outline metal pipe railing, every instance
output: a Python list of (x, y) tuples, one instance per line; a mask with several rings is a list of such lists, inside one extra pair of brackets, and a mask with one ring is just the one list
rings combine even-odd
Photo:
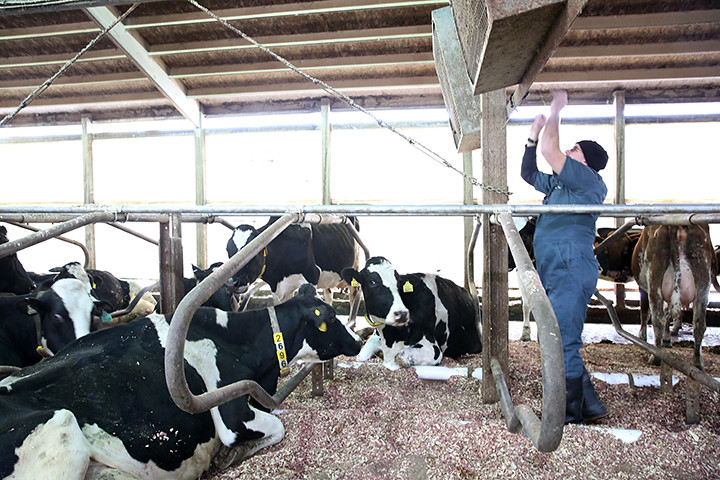
[(68, 232), (92, 223), (111, 221), (117, 220), (117, 214), (113, 212), (104, 211), (100, 212), (88, 213), (40, 231), (35, 232), (25, 237), (0, 245), (0, 258), (13, 254), (23, 249), (40, 243)]
[[(241, 268), (246, 264), (286, 228), (293, 223), (342, 223), (344, 219), (337, 217), (330, 218), (317, 215), (305, 215), (298, 213), (286, 213), (245, 246), (234, 256), (201, 282), (182, 299), (173, 315), (168, 334), (165, 356), (165, 373), (167, 386), (171, 396), (178, 407), (190, 413), (200, 413), (244, 395), (250, 395), (265, 407), (273, 409), (285, 398), (279, 393), (273, 397), (254, 381), (244, 380), (196, 396), (190, 392), (184, 370), (184, 352), (185, 342), (190, 323), (195, 312), (214, 292), (221, 287)], [(308, 366), (288, 382), (296, 386), (312, 370), (312, 366)], [(295, 378), (301, 374), (303, 378)]]
[(500, 214), (494, 218), (502, 227), (519, 273), (522, 288), (534, 314), (538, 331), (538, 340), (541, 350), (543, 388), (542, 411), (542, 418), (538, 419), (530, 407), (524, 405), (514, 406), (510, 397), (499, 362), (494, 357), (491, 361), (491, 367), (501, 401), (501, 405), (508, 429), (513, 433), (518, 433), (521, 428), (532, 441), (538, 450), (545, 452), (553, 451), (559, 446), (563, 433), (565, 414), (565, 375), (563, 351), (559, 328), (555, 314), (517, 229), (509, 214)]
[(678, 371), (706, 386), (715, 391), (720, 393), (720, 383), (712, 377), (693, 365), (669, 352), (649, 343), (630, 333), (623, 329), (618, 315), (610, 301), (603, 296), (596, 290), (594, 295), (606, 308), (616, 331), (620, 336), (641, 347), (649, 352)]
[[(82, 250), (84, 256), (84, 260), (83, 267), (87, 269), (90, 262), (90, 255), (89, 251), (85, 245), (77, 241), (61, 236), (57, 236), (56, 239), (76, 246)], [(40, 231), (41, 229), (20, 223), (16, 222), (6, 222), (16, 227), (26, 229), (31, 231), (36, 232)]]
[[(484, 214), (538, 215), (544, 213), (586, 213), (620, 217), (632, 217), (636, 215), (695, 214), (720, 214), (720, 204), (674, 204), (576, 205), (517, 205), (505, 204), (483, 205), (399, 205), (395, 206), (375, 205), (297, 205), (297, 213), (312, 214), (362, 215), (420, 216), (424, 215), (473, 216)], [(183, 221), (193, 222), (206, 221), (207, 217), (242, 215), (282, 215), (288, 212), (287, 205), (264, 206), (260, 205), (190, 205), (186, 206), (150, 204), (144, 205), (94, 205), (85, 204), (64, 206), (8, 205), (0, 206), (0, 221), (5, 220), (7, 215), (40, 213), (44, 215), (57, 214), (71, 214), (76, 215), (100, 211), (105, 212), (111, 209), (119, 215), (128, 215), (121, 221), (161, 221), (162, 216), (170, 213), (183, 215)]]

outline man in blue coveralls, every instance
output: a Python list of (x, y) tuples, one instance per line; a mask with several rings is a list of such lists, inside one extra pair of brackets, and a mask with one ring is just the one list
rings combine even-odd
[[(598, 264), (593, 252), (597, 214), (580, 214), (558, 213), (540, 215), (537, 221), (533, 243), (537, 270), (557, 318), (562, 339), (566, 381), (566, 423), (582, 423), (606, 416), (607, 410), (597, 396), (581, 356), (582, 334), (589, 301), (596, 288), (598, 277)], [(538, 114), (532, 125), (521, 167), (521, 178), (545, 195), (543, 204), (602, 204), (607, 194), (607, 187), (598, 172), (606, 166), (608, 158), (606, 151), (594, 141), (584, 140), (577, 143), (569, 150), (562, 152), (559, 145), (560, 112), (567, 104), (567, 91), (554, 91), (549, 118)], [(538, 172), (536, 156), (539, 135), (544, 127), (540, 151), (551, 168), (552, 174)]]

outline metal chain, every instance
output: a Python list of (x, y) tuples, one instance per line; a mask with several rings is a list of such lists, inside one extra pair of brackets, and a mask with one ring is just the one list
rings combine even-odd
[(26, 97), (14, 111), (4, 117), (0, 122), (0, 127), (4, 125), (14, 118), (21, 110), (27, 106), (49, 87), (55, 79), (56, 79), (78, 60), (81, 55), (91, 48), (111, 29), (127, 17), (140, 3), (135, 3), (127, 11), (108, 27), (104, 29), (79, 52), (70, 60), (63, 65), (58, 72), (51, 77), (38, 87)]
[(484, 185), (474, 177), (453, 166), (450, 162), (432, 150), (411, 137), (404, 134), (377, 117), (366, 109), (358, 104), (351, 98), (335, 89), (323, 81), (308, 74), (298, 68), (284, 58), (258, 42), (211, 11), (194, 0), (187, 1), (229, 29), (279, 61), (293, 71), (309, 80), (331, 95), (343, 101), (352, 107), (371, 117), (380, 127), (387, 129), (406, 140), (409, 144), (440, 164), (460, 174), (474, 186), (499, 194), (510, 196), (511, 192), (500, 188)]

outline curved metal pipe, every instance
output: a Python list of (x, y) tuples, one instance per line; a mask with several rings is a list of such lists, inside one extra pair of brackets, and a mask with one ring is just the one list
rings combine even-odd
[(36, 232), (20, 239), (8, 242), (4, 244), (0, 245), (0, 258), (13, 254), (23, 249), (45, 241), (81, 227), (92, 223), (101, 222), (113, 221), (117, 220), (118, 214), (114, 212), (103, 211), (82, 215), (75, 218)]
[(716, 392), (720, 393), (720, 383), (708, 374), (680, 358), (667, 351), (649, 343), (630, 333), (623, 329), (618, 315), (611, 302), (603, 296), (596, 290), (594, 294), (597, 299), (605, 306), (615, 329), (619, 335), (644, 349), (685, 375), (703, 384)]
[(137, 232), (136, 232), (129, 228), (119, 224), (111, 222), (107, 222), (106, 224), (117, 229), (129, 234), (153, 244), (158, 247), (159, 241)]
[(110, 314), (112, 318), (114, 318), (129, 314), (135, 307), (146, 293), (152, 290), (160, 288), (160, 282), (156, 282), (153, 284), (145, 287), (140, 290), (125, 309), (116, 311)]
[(491, 359), (491, 366), (501, 400), (501, 404), (508, 429), (514, 433), (518, 433), (521, 427), (524, 432), (532, 441), (538, 450), (545, 452), (553, 451), (559, 446), (563, 433), (565, 414), (565, 375), (563, 351), (559, 328), (555, 314), (517, 229), (510, 214), (499, 214), (495, 217), (503, 230), (520, 275), (522, 289), (532, 308), (538, 328), (538, 342), (541, 348), (542, 373), (543, 383), (542, 419), (539, 419), (529, 407), (524, 405), (513, 406), (499, 363), (496, 359)]
[[(85, 258), (83, 266), (86, 270), (88, 268), (90, 261), (90, 255), (89, 251), (85, 245), (77, 241), (61, 236), (57, 236), (56, 239), (69, 243), (78, 247), (83, 251), (84, 258)], [(6, 222), (19, 228), (30, 230), (36, 232), (41, 231), (38, 228), (28, 225), (16, 222)]]
[(339, 223), (343, 221), (334, 216), (330, 219), (322, 215), (304, 215), (300, 213), (287, 213), (245, 246), (235, 255), (200, 283), (181, 300), (172, 318), (167, 336), (164, 368), (167, 386), (171, 396), (178, 407), (190, 413), (200, 413), (244, 395), (250, 395), (267, 408), (275, 408), (315, 366), (307, 364), (288, 384), (288, 392), (284, 387), (273, 398), (255, 381), (243, 380), (196, 396), (190, 392), (184, 370), (184, 350), (186, 337), (192, 317), (199, 307), (236, 272), (292, 223)]
[(625, 223), (619, 227), (610, 235), (604, 240), (594, 248), (594, 254), (596, 255), (601, 252), (605, 249), (607, 245), (615, 241), (619, 237), (636, 225), (638, 223), (634, 220), (630, 220)]

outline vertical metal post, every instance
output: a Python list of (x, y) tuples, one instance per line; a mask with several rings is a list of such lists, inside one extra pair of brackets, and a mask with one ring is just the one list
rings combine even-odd
[[(482, 303), (483, 379), (481, 389), (483, 403), (496, 403), (499, 399), (491, 368), (491, 358), (497, 359), (505, 376), (509, 376), (508, 325), (509, 314), (508, 301), (508, 274), (507, 245), (502, 227), (492, 223), (486, 213), (483, 220), (483, 272)], [(505, 90), (501, 89), (481, 95), (482, 115), (481, 129), (482, 179), (483, 185), (507, 189), (507, 167)], [(498, 193), (482, 189), (482, 204), (498, 204), (507, 203), (507, 197)]]
[(161, 313), (173, 313), (182, 298), (184, 293), (183, 278), (183, 257), (180, 214), (169, 214), (167, 222), (160, 223), (160, 275)]
[[(195, 147), (195, 201), (197, 206), (206, 205), (207, 201), (206, 190), (206, 138), (201, 115), (200, 124), (194, 131)], [(204, 223), (196, 223), (196, 261), (198, 266), (203, 269), (208, 268), (207, 247), (207, 225)]]
[[(625, 91), (617, 91), (613, 93), (615, 108), (614, 130), (615, 136), (616, 162), (616, 184), (614, 201), (616, 205), (625, 205), (626, 201), (625, 194), (625, 117), (624, 113), (625, 103)], [(625, 285), (620, 283), (615, 283), (614, 287), (616, 300), (616, 309), (626, 309), (625, 298)], [(625, 218), (615, 218), (615, 226), (619, 227), (625, 223)]]
[[(83, 175), (84, 181), (83, 190), (83, 202), (86, 204), (94, 204), (94, 165), (92, 147), (92, 134), (88, 132), (91, 121), (89, 117), (84, 116), (81, 120), (82, 132), (82, 143)], [(96, 252), (95, 229), (95, 224), (90, 224), (85, 227), (85, 245), (88, 251), (88, 257), (87, 268), (96, 268)]]
[[(475, 286), (469, 284), (469, 279), (474, 277), (474, 252), (468, 250), (474, 230), (474, 221), (473, 217), (463, 217), (464, 243), (464, 252), (468, 252), (464, 262), (465, 268), (464, 272), (465, 286), (466, 290), (476, 296)], [(473, 177), (472, 152), (463, 152), (463, 172), (468, 176), (464, 179), (463, 186), (463, 205), (474, 205), (474, 195), (473, 186), (468, 178)], [(469, 275), (472, 273), (472, 277)]]
[(322, 170), (321, 174), (322, 184), (322, 205), (328, 205), (332, 203), (330, 183), (331, 168), (330, 165), (330, 132), (329, 111), (330, 109), (328, 101), (324, 101), (321, 107), (321, 142)]

